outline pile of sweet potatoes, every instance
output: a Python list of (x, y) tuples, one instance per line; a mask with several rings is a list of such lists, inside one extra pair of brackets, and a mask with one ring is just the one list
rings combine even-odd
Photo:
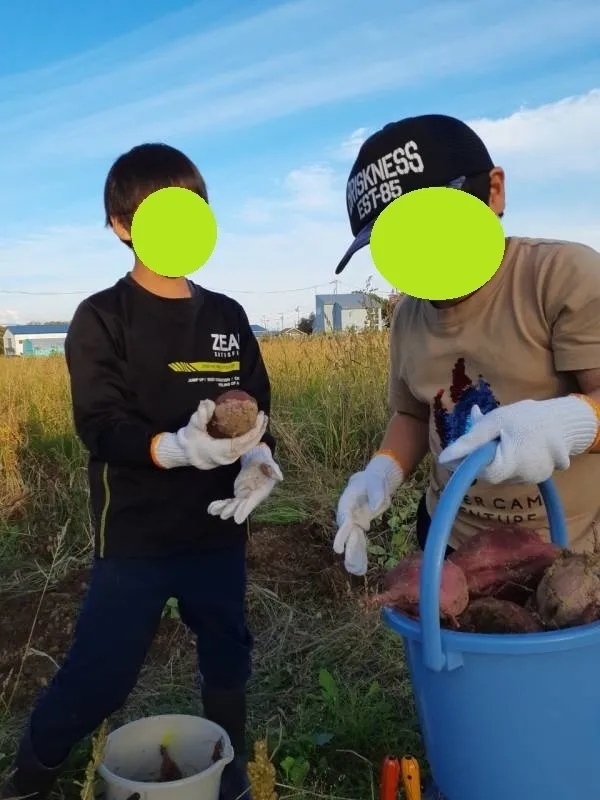
[[(481, 531), (452, 553), (443, 565), (440, 598), (440, 617), (443, 626), (460, 631), (482, 633), (531, 633), (572, 627), (600, 620), (600, 555), (576, 554), (543, 541), (534, 531), (518, 526), (498, 526)], [(371, 600), (372, 605), (392, 607), (416, 619), (419, 613), (420, 574), (423, 555), (418, 551), (407, 556), (385, 575), (383, 591)]]

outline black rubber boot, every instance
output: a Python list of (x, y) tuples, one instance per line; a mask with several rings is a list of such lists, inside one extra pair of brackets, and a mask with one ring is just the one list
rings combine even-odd
[(247, 756), (246, 745), (246, 692), (245, 687), (232, 690), (218, 690), (202, 687), (202, 694), (203, 706), (206, 718), (222, 727), (229, 736), (235, 753), (233, 761), (226, 766), (222, 776), (220, 796), (219, 800), (251, 800), (250, 786), (246, 769)]
[(0, 800), (8, 800), (12, 798), (27, 798), (27, 800), (46, 800), (56, 782), (62, 766), (51, 768), (46, 767), (39, 762), (33, 749), (29, 728), (25, 734), (18, 749), (9, 778), (0, 789)]

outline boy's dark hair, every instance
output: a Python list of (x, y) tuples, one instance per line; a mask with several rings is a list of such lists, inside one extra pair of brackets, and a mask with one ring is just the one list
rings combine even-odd
[[(187, 189), (197, 194), (208, 203), (208, 195), (205, 181), (194, 163), (180, 151), (165, 144), (157, 143), (150, 143), (137, 146), (120, 156), (111, 167), (107, 176), (104, 189), (105, 225), (112, 228), (111, 218), (117, 218), (129, 231), (135, 213), (138, 207), (150, 194), (163, 188), (178, 187)], [(130, 240), (124, 243), (132, 247)]]

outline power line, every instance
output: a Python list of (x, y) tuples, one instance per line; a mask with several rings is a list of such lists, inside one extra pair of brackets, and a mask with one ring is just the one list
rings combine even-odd
[(236, 293), (241, 294), (277, 294), (307, 291), (320, 288), (326, 286), (330, 286), (332, 282), (296, 288), (277, 290), (269, 290), (265, 291), (257, 290), (247, 290), (227, 289), (211, 290), (214, 291), (218, 291), (223, 293), (234, 294)]
[(17, 290), (0, 290), (0, 294), (7, 295), (16, 295), (39, 296), (60, 296), (84, 294), (90, 294), (93, 293), (86, 290), (78, 290), (63, 292), (36, 292)]
[[(212, 289), (205, 287), (210, 291), (231, 294), (254, 294), (258, 295), (292, 293), (312, 290), (332, 285), (334, 281), (326, 283), (295, 288), (275, 290), (250, 290), (228, 289)], [(19, 290), (8, 290), (0, 289), (0, 295), (48, 296), (64, 296), (86, 294), (92, 295), (94, 290), (76, 290), (61, 292), (54, 292), (50, 291), (46, 292)]]

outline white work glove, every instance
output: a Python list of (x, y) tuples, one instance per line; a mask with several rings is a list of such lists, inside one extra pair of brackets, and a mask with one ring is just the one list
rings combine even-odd
[(200, 402), (188, 424), (175, 433), (164, 433), (155, 438), (152, 448), (153, 459), (164, 469), (186, 466), (193, 466), (201, 470), (209, 470), (222, 466), (231, 465), (259, 444), (265, 432), (268, 420), (264, 412), (259, 412), (253, 429), (242, 436), (231, 439), (218, 439), (211, 437), (207, 431), (207, 426), (213, 416), (215, 405), (213, 401), (207, 399)]
[(280, 468), (273, 458), (269, 446), (261, 445), (243, 456), (241, 460), (242, 468), (234, 483), (234, 498), (214, 501), (208, 506), (208, 513), (213, 516), (218, 516), (224, 520), (232, 518), (238, 524), (242, 524), (256, 508), (260, 504), (269, 496), (277, 483), (283, 480), (283, 475)]
[(404, 480), (403, 471), (393, 457), (380, 453), (374, 456), (364, 470), (353, 475), (350, 479), (339, 501), (336, 519), (338, 530), (334, 540), (333, 548), (336, 553), (345, 555), (345, 568), (351, 575), (365, 575), (368, 566), (367, 539), (366, 535), (373, 521), (389, 509), (394, 494)]
[(498, 445), (494, 459), (480, 474), (481, 480), (491, 484), (497, 484), (507, 481), (518, 484), (536, 484), (549, 479), (556, 470), (566, 470), (570, 465), (570, 458), (586, 451), (592, 446), (597, 436), (599, 423), (594, 401), (585, 399), (577, 394), (544, 401), (525, 400), (497, 408), (484, 415), (476, 405), (471, 409), (470, 430), (443, 450), (438, 459), (441, 465), (453, 471), (464, 458), (488, 442), (499, 439)]

